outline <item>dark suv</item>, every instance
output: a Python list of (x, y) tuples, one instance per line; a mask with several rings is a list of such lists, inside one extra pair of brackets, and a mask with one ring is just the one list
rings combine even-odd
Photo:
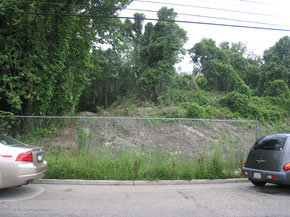
[(268, 182), (270, 183), (290, 185), (290, 134), (276, 134), (263, 137), (256, 142), (251, 149), (248, 156), (243, 168), (242, 172), (254, 185), (259, 186), (264, 186)]

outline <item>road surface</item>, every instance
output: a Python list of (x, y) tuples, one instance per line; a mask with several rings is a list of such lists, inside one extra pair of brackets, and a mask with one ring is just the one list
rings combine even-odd
[(176, 185), (143, 185), (127, 186), (85, 185), (33, 184), (19, 188), (8, 189), (0, 190), (0, 216), (3, 217), (61, 217), (65, 216), (72, 217), (87, 217), (91, 216), (98, 217), (185, 217), (195, 216), (202, 217), (221, 216), (238, 217), (253, 216), (257, 217), (264, 216), (273, 216), (277, 217), (290, 216), (290, 187), (284, 187), (268, 184), (264, 187), (260, 188), (254, 186), (250, 183), (228, 183), (206, 184)]

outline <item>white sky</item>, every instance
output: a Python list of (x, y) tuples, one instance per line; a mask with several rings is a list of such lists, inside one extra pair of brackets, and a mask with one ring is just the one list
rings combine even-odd
[[(150, 10), (157, 11), (164, 6), (175, 9), (173, 10), (178, 14), (176, 20), (199, 22), (227, 24), (273, 28), (278, 29), (290, 29), (290, 0), (186, 0), (143, 0), (141, 1), (133, 1), (127, 8), (133, 10), (125, 10), (121, 12), (120, 16), (133, 17), (133, 13), (144, 13), (147, 18), (157, 18), (157, 12), (151, 12), (137, 11), (132, 9)], [(240, 41), (246, 44), (248, 53), (252, 51), (258, 55), (263, 55), (264, 50), (272, 46), (282, 37), (286, 35), (290, 36), (290, 31), (276, 31), (252, 29), (226, 27), (207, 25), (179, 23), (178, 25), (187, 31), (188, 42), (185, 46), (186, 49), (191, 48), (203, 38), (210, 38), (216, 41), (218, 46), (223, 41), (236, 42)], [(183, 72), (191, 72), (192, 66), (188, 57), (185, 57), (184, 61), (180, 65)], [(219, 19), (202, 18), (193, 15), (214, 17), (248, 21), (257, 23), (242, 22)], [(259, 24), (261, 23), (276, 24), (272, 25)], [(181, 14), (188, 14), (192, 16), (183, 15)], [(158, 4), (152, 2), (159, 2)]]

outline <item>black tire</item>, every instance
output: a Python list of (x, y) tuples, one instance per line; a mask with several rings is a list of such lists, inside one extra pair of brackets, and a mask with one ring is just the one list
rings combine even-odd
[(259, 181), (251, 180), (252, 184), (254, 184), (256, 186), (262, 187), (267, 183), (264, 181)]

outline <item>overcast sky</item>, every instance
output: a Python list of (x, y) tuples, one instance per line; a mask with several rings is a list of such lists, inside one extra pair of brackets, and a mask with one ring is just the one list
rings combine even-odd
[[(135, 0), (127, 7), (128, 9), (121, 12), (120, 16), (132, 17), (134, 13), (144, 13), (147, 18), (157, 18), (156, 12), (148, 12), (144, 10), (158, 11), (161, 7), (165, 6), (169, 8), (173, 8), (178, 15), (176, 20), (198, 22), (225, 24), (244, 26), (261, 27), (280, 29), (286, 29), (290, 30), (290, 0), (186, 0)], [(262, 55), (263, 51), (274, 45), (280, 38), (286, 35), (290, 36), (290, 31), (276, 31), (253, 29), (216, 26), (184, 23), (177, 24), (187, 31), (188, 43), (184, 46), (188, 49), (203, 38), (210, 38), (216, 41), (218, 46), (223, 41), (236, 42), (240, 41), (246, 44), (248, 52), (252, 51), (258, 55)], [(183, 71), (189, 72), (193, 68), (189, 62), (189, 58), (185, 58), (181, 65)]]

